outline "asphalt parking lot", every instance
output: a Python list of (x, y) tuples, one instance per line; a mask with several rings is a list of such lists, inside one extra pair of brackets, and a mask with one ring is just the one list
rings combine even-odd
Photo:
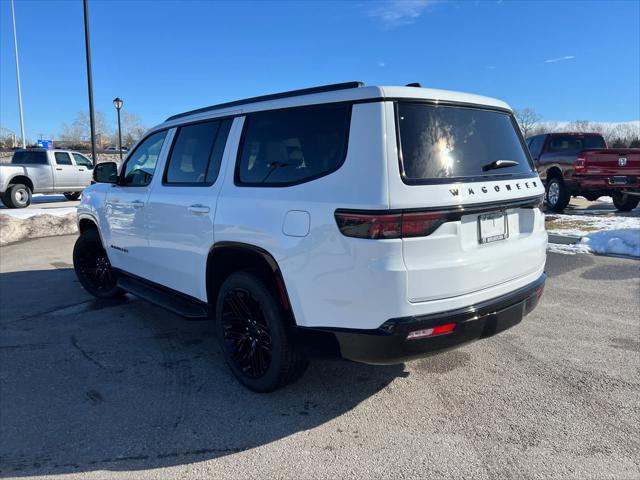
[(209, 322), (189, 322), (133, 297), (115, 303), (92, 300), (80, 287), (71, 268), (71, 250), (75, 236), (43, 238), (0, 248), (0, 476), (11, 477), (120, 478), (359, 478), (640, 478), (640, 261), (584, 255), (548, 255), (548, 283), (540, 306), (519, 325), (501, 335), (443, 354), (397, 366), (377, 367), (334, 361), (314, 361), (301, 381), (270, 395), (257, 395), (242, 388), (225, 368)]

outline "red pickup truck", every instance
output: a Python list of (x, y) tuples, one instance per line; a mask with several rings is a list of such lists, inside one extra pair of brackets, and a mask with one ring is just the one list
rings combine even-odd
[(546, 186), (546, 202), (549, 209), (556, 212), (564, 211), (572, 196), (582, 196), (591, 202), (602, 196), (611, 196), (616, 208), (621, 211), (630, 211), (640, 203), (640, 149), (608, 149), (603, 136), (596, 133), (551, 133), (534, 136), (527, 139), (527, 143), (539, 175)]

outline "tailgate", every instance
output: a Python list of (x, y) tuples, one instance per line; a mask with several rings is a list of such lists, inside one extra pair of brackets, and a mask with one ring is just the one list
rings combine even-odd
[[(445, 223), (429, 236), (403, 239), (403, 255), (408, 274), (408, 301), (419, 302), (453, 297), (481, 290), (522, 277), (537, 271), (544, 265), (547, 237), (544, 228), (544, 216), (538, 208), (503, 208), (497, 206), (492, 210), (462, 215), (459, 220)], [(506, 239), (501, 235), (492, 236), (495, 231), (482, 234), (480, 222), (489, 221), (498, 225), (498, 230), (502, 230), (501, 222), (505, 222)]]
[[(392, 140), (397, 133), (397, 140), (388, 143), (389, 166), (388, 171), (390, 209), (403, 212), (403, 258), (407, 272), (407, 296), (409, 302), (435, 301), (481, 291), (541, 271), (545, 263), (547, 235), (544, 226), (544, 216), (538, 207), (545, 189), (533, 169), (516, 123), (509, 113), (483, 109), (428, 105), (399, 102), (396, 109), (397, 131), (387, 132)], [(433, 226), (423, 229), (424, 224)]]
[(586, 160), (585, 170), (582, 175), (623, 176), (640, 176), (640, 149), (610, 149), (606, 150), (600, 150), (586, 151), (582, 153)]

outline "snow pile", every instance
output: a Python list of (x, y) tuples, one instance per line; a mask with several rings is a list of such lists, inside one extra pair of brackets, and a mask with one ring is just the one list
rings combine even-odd
[(621, 230), (608, 230), (593, 232), (582, 238), (580, 243), (576, 246), (586, 247), (592, 252), (600, 254), (614, 254), (640, 257), (640, 229), (625, 229)]
[(552, 236), (557, 235), (568, 237), (576, 237), (575, 242), (570, 244), (549, 243), (547, 249), (551, 252), (569, 254), (584, 253), (610, 254), (640, 257), (640, 218), (613, 214), (604, 216), (586, 215), (555, 215), (548, 215), (546, 225), (548, 233)]
[(47, 204), (58, 201), (62, 205), (67, 201), (65, 197), (60, 195), (33, 195), (33, 204), (30, 208), (16, 209), (8, 209), (4, 205), (0, 206), (0, 246), (28, 239), (77, 233), (76, 218), (76, 206), (62, 206), (58, 207), (46, 206), (42, 208), (34, 208), (38, 204)]
[[(77, 233), (76, 220), (76, 206), (62, 206), (71, 203), (62, 195), (49, 195), (33, 194), (32, 207), (21, 209), (7, 209), (0, 201), (0, 246), (29, 239), (51, 236)], [(37, 208), (37, 204), (48, 204), (60, 202), (60, 207), (47, 205)]]
[[(11, 214), (6, 214), (7, 210), (0, 210), (0, 246), (29, 239), (51, 236), (72, 234), (77, 233), (76, 218), (75, 208), (43, 210), (45, 213), (38, 213), (37, 211), (42, 209), (25, 209), (18, 211), (25, 214), (21, 217), (13, 213), (17, 210), (10, 210)], [(26, 215), (34, 210), (36, 210), (35, 214), (31, 215)], [(57, 210), (66, 210), (66, 212), (57, 212)]]
[(57, 208), (35, 208), (13, 209), (0, 209), (0, 215), (6, 215), (18, 219), (26, 219), (38, 215), (43, 215), (64, 216), (70, 214), (75, 214), (76, 210), (76, 207), (59, 207)]
[(578, 253), (592, 253), (588, 246), (580, 243), (580, 242), (572, 244), (560, 244), (548, 242), (547, 251), (554, 253), (559, 253), (563, 254), (574, 255)]
[(559, 235), (574, 236), (581, 237), (597, 231), (607, 230), (640, 229), (640, 217), (609, 215), (605, 216), (601, 215), (578, 215), (550, 214), (546, 216), (546, 228), (548, 232)]

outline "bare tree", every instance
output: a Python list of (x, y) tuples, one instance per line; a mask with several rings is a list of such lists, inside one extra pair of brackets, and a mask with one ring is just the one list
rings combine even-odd
[[(121, 111), (121, 118), (122, 140), (122, 145), (130, 148), (132, 146), (139, 140), (147, 129), (147, 128), (143, 126), (139, 115), (135, 113), (126, 111)], [(113, 144), (117, 146), (118, 140), (118, 136), (117, 127), (115, 127), (113, 135)]]
[(9, 129), (0, 126), (0, 148), (6, 148), (4, 149), (12, 148), (17, 145), (16, 136), (15, 132)]
[(530, 108), (525, 108), (521, 109), (516, 109), (514, 113), (524, 137), (526, 138), (531, 136), (532, 132), (535, 127), (540, 121), (542, 117), (534, 110)]
[(538, 135), (555, 132), (559, 131), (560, 129), (557, 122), (544, 122), (542, 123), (536, 123), (532, 128), (528, 135), (529, 136), (533, 136)]
[(604, 133), (605, 127), (601, 124), (596, 122), (592, 122), (587, 120), (577, 120), (572, 122), (567, 125), (567, 130), (572, 132), (595, 133)]
[(617, 123), (606, 123), (594, 122), (586, 120), (579, 120), (569, 123), (547, 122), (537, 122), (527, 135), (531, 136), (548, 133), (569, 132), (600, 133), (605, 138), (607, 145), (613, 148), (638, 148), (637, 146), (640, 141), (640, 122)]
[[(60, 140), (76, 143), (86, 142), (90, 140), (90, 122), (88, 112), (78, 112), (75, 118), (71, 124), (63, 124), (59, 133)], [(110, 131), (105, 119), (104, 112), (95, 112), (95, 126), (96, 140), (100, 147), (109, 139)]]

